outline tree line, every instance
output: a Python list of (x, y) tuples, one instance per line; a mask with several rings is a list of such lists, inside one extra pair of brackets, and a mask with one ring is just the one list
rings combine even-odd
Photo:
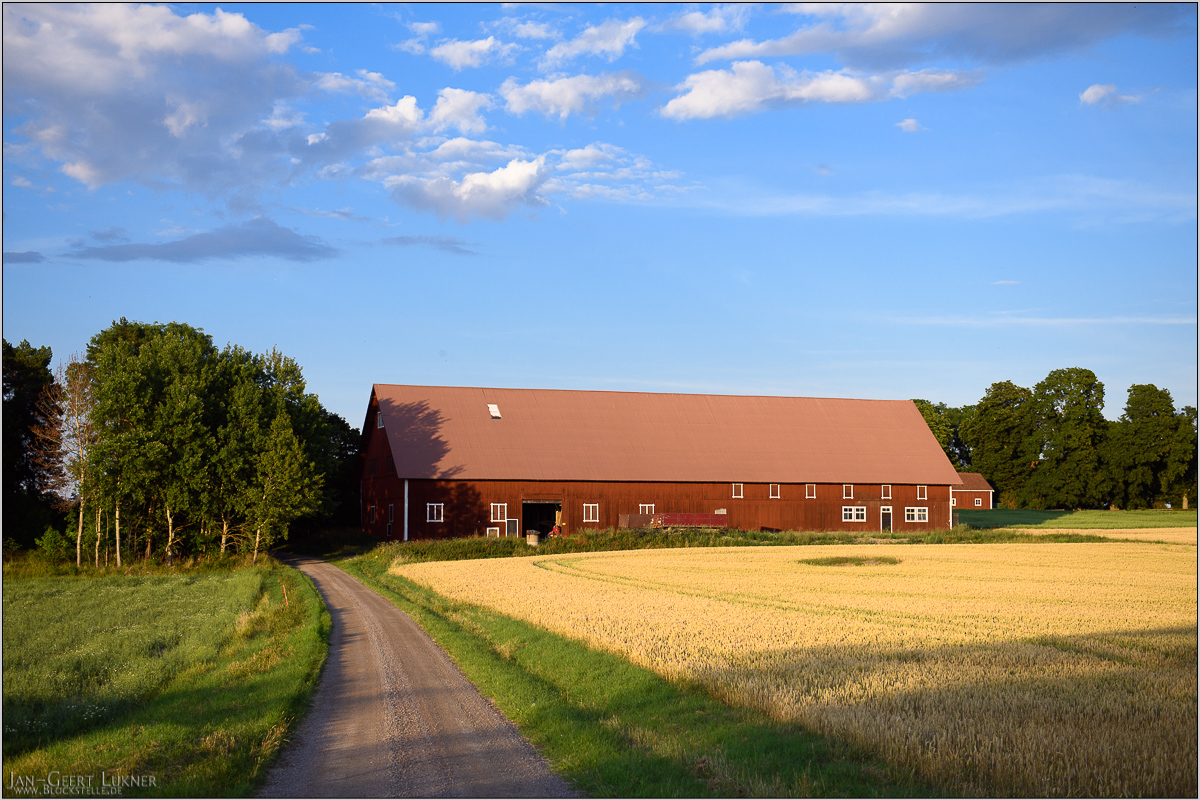
[(56, 535), (53, 509), (70, 511), (76, 565), (86, 558), (99, 565), (102, 551), (111, 552), (117, 566), (132, 558), (172, 561), (182, 556), (238, 552), (257, 556), (299, 525), (357, 524), (356, 503), (358, 431), (307, 392), (300, 365), (276, 349), (258, 355), (233, 344), (219, 350), (202, 330), (180, 323), (139, 323), (122, 319), (91, 338), (84, 355), (73, 355), (50, 371), (51, 349), (4, 343), (4, 532), (6, 543), (29, 545), (32, 532), (49, 523), (48, 537)]
[(1176, 410), (1170, 391), (1146, 383), (1130, 386), (1122, 415), (1114, 422), (1103, 417), (1104, 386), (1089, 369), (1069, 368), (1054, 370), (1031, 389), (1006, 381), (991, 384), (978, 404), (956, 408), (915, 399), (931, 430), (957, 469), (981, 473), (997, 492), (997, 505), (1009, 508), (1103, 508), (1140, 509), (1167, 506), (1186, 508), (1195, 501), (1197, 485), (1197, 409), (1188, 405)]

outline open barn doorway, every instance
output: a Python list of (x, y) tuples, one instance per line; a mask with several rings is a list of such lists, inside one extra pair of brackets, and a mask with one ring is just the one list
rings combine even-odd
[(549, 534), (555, 525), (561, 523), (562, 515), (562, 501), (554, 499), (528, 499), (522, 501), (522, 522), (524, 532), (535, 531), (542, 534)]

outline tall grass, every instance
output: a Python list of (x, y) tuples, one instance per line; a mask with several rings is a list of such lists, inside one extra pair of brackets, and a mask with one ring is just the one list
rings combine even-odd
[(570, 536), (543, 540), (539, 546), (529, 546), (524, 538), (507, 537), (493, 538), (478, 537), (379, 544), (365, 555), (382, 563), (418, 563), (632, 550), (753, 546), (796, 546), (894, 542), (914, 544), (985, 544), (1027, 542), (1103, 542), (1111, 539), (1091, 534), (1031, 534), (1019, 529), (983, 529), (961, 525), (949, 530), (897, 533), (872, 532), (867, 534), (845, 532), (765, 531), (745, 531), (734, 529), (612, 529), (582, 532)]
[(153, 775), (154, 787), (124, 788), (124, 794), (224, 796), (247, 796), (261, 780), (316, 685), (328, 641), (328, 615), (310, 581), (296, 571), (275, 565), (230, 571), (136, 577), (4, 579), (3, 686), (4, 756), (6, 773), (41, 777), (53, 770), (72, 775), (130, 774)]

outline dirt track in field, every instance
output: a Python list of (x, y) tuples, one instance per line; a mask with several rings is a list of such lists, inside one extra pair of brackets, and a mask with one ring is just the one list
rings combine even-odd
[(444, 653), (405, 613), (343, 571), (320, 560), (285, 555), (281, 559), (307, 573), (324, 597), (333, 621), (328, 661), (308, 716), (268, 777), (260, 796), (270, 797), (568, 797), (576, 794), (487, 699), (483, 698)]

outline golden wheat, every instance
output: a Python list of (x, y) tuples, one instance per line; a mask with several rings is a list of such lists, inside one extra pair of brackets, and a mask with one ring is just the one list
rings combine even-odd
[(944, 790), (959, 794), (1196, 796), (1197, 548), (1178, 544), (1108, 543), (914, 546), (874, 546), (869, 554), (899, 558), (898, 564), (817, 566), (800, 562), (814, 556), (863, 555), (862, 547), (657, 550), (393, 566), (393, 570), (456, 600), (479, 604), (616, 653), (670, 678), (695, 680), (724, 699), (868, 748), (899, 765), (910, 767)]

